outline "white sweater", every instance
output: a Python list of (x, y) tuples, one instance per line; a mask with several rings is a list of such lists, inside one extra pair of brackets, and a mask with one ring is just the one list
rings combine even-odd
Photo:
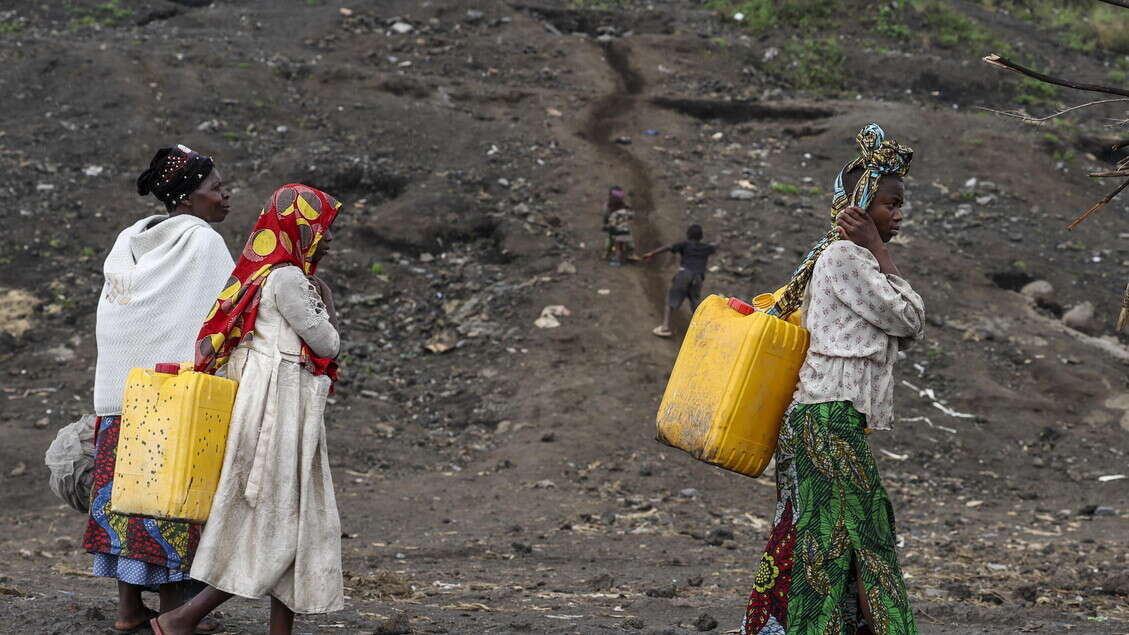
[(101, 416), (120, 414), (126, 376), (133, 367), (152, 367), (157, 363), (190, 361), (194, 359), (195, 340), (205, 318), (234, 268), (234, 263), (222, 237), (200, 218), (184, 214), (175, 216), (153, 216), (140, 220), (120, 233), (104, 265), (105, 282), (97, 310), (97, 361), (94, 391), (95, 413)]

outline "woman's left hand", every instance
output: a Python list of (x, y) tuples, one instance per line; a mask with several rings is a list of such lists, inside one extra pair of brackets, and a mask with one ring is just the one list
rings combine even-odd
[(336, 311), (334, 303), (332, 291), (326, 283), (315, 275), (307, 276), (317, 289), (327, 310), (327, 316), (331, 324), (336, 328), (338, 324)]

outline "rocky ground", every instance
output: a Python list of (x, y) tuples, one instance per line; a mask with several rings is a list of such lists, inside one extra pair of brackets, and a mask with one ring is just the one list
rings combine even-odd
[[(218, 229), (237, 248), (270, 190), (295, 179), (327, 190), (348, 204), (338, 221), (339, 248), (323, 269), (339, 300), (347, 353), (327, 423), (344, 532), (347, 610), (298, 621), (303, 633), (466, 633), (735, 632), (771, 520), (774, 498), (771, 474), (755, 480), (714, 469), (653, 441), (653, 416), (679, 344), (651, 337), (674, 261), (612, 269), (602, 260), (601, 205), (607, 186), (621, 184), (638, 213), (635, 236), (644, 249), (679, 238), (690, 221), (722, 244), (707, 290), (744, 297), (776, 288), (826, 225), (830, 183), (860, 126), (874, 119), (917, 150), (896, 260), (929, 305), (928, 338), (899, 364), (898, 429), (871, 439), (897, 510), (904, 569), (922, 633), (1129, 632), (1129, 479), (1129, 348), (1112, 327), (1124, 281), (1123, 202), (1069, 233), (1063, 225), (1106, 192), (1084, 174), (1115, 161), (1101, 111), (1075, 125), (1033, 129), (975, 108), (1010, 105), (1025, 95), (1018, 82), (976, 63), (984, 48), (883, 41), (864, 20), (840, 22), (844, 75), (813, 88), (787, 28), (756, 35), (693, 2), (534, 3), (485, 0), (318, 2), (124, 0), (44, 4), (6, 3), (1, 12), (0, 215), (10, 247), (0, 256), (0, 370), (7, 407), (0, 416), (0, 562), (0, 633), (104, 633), (114, 618), (113, 584), (91, 577), (79, 543), (84, 520), (49, 494), (41, 457), (57, 428), (90, 409), (100, 263), (118, 230), (156, 207), (133, 194), (132, 182), (158, 145), (179, 141), (216, 157), (238, 210)], [(1105, 76), (1110, 59), (1062, 48), (1054, 35), (1017, 18), (953, 2), (1038, 61), (1095, 80)], [(229, 632), (264, 632), (265, 603), (233, 600), (221, 613)], [(547, 307), (559, 306), (555, 329), (534, 326)]]

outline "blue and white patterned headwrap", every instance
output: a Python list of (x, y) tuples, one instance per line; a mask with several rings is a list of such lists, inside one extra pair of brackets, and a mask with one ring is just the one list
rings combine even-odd
[[(848, 163), (837, 175), (834, 182), (831, 213), (833, 228), (811, 248), (793, 274), (784, 292), (769, 313), (785, 318), (799, 308), (816, 261), (825, 248), (840, 237), (835, 221), (840, 213), (853, 206), (866, 210), (878, 189), (881, 178), (887, 175), (905, 176), (908, 172), (914, 154), (912, 149), (886, 137), (884, 130), (876, 123), (869, 123), (855, 136), (860, 155)], [(851, 192), (847, 192), (844, 183), (845, 174), (862, 167), (863, 173)]]

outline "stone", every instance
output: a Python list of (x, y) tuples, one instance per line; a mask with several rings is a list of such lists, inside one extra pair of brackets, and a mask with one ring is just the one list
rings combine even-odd
[(632, 629), (639, 630), (643, 629), (646, 625), (645, 621), (638, 617), (630, 617), (622, 620), (622, 625), (625, 629), (629, 628)]
[(729, 194), (729, 198), (733, 200), (752, 200), (756, 196), (754, 192), (746, 189), (734, 189)]
[(680, 496), (688, 498), (695, 498), (699, 495), (699, 491), (694, 488), (686, 488), (679, 492)]
[(1115, 509), (1111, 507), (1102, 505), (1090, 505), (1079, 510), (1078, 515), (1095, 517), (1104, 516), (1108, 517), (1117, 516), (1117, 513)]
[(718, 624), (717, 620), (707, 613), (702, 613), (697, 619), (694, 624), (695, 629), (700, 632), (704, 632), (711, 631), (717, 628)]
[(577, 267), (572, 263), (567, 261), (563, 261), (558, 265), (557, 269), (557, 273), (567, 275), (572, 275), (577, 273)]
[(414, 30), (413, 26), (407, 23), (403, 22), (395, 22), (391, 27), (392, 31), (398, 34), (405, 34), (410, 32)]
[(1054, 294), (1054, 289), (1050, 282), (1043, 280), (1036, 280), (1025, 285), (1021, 288), (1020, 293), (1037, 301), (1041, 301), (1050, 300)]
[(388, 618), (376, 625), (375, 630), (371, 632), (375, 635), (410, 635), (413, 631), (409, 617), (406, 613), (400, 613)]
[(735, 536), (733, 532), (730, 528), (722, 526), (712, 528), (708, 531), (705, 539), (706, 543), (715, 546), (720, 546), (727, 540), (733, 540)]
[(589, 589), (594, 592), (602, 592), (610, 590), (615, 586), (613, 577), (606, 573), (602, 573), (586, 581), (586, 584)]
[(1092, 325), (1094, 314), (1094, 307), (1091, 302), (1087, 301), (1074, 306), (1062, 316), (1062, 322), (1067, 326), (1074, 329), (1083, 331), (1089, 329)]

